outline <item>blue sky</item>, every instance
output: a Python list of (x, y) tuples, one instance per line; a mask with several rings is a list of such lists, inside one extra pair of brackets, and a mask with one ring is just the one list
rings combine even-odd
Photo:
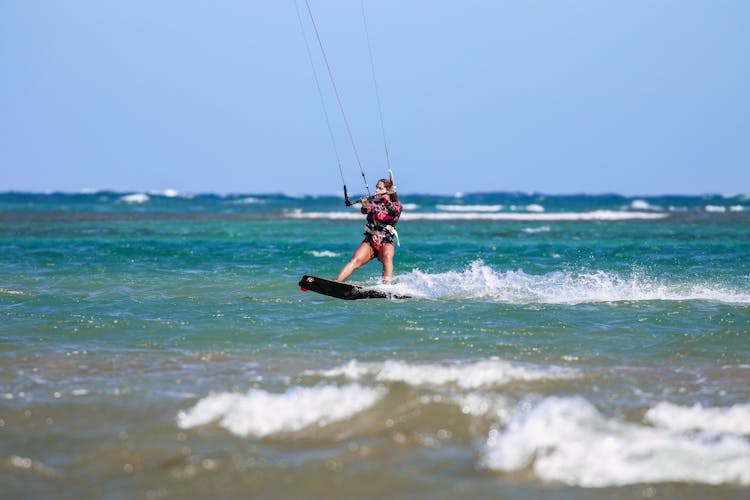
[[(739, 0), (516, 1), (364, 0), (391, 162), (401, 192), (442, 193), (482, 191), (528, 191), (548, 193), (698, 194), (750, 192), (750, 3)], [(295, 11), (294, 1), (76, 0), (0, 1), (0, 191), (111, 189), (127, 191), (175, 189), (180, 192), (333, 194), (341, 190), (338, 168)], [(384, 147), (359, 0), (310, 0), (370, 184), (386, 173)], [(360, 190), (359, 171), (316, 46), (311, 45), (346, 179), (353, 192)]]

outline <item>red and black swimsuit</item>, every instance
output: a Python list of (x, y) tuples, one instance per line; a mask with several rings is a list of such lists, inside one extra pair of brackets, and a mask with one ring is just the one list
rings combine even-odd
[(387, 225), (393, 227), (397, 224), (401, 214), (402, 207), (400, 203), (382, 199), (371, 201), (367, 211), (367, 221), (364, 241), (370, 244), (373, 250), (377, 253), (385, 243), (393, 243), (393, 234), (387, 229)]

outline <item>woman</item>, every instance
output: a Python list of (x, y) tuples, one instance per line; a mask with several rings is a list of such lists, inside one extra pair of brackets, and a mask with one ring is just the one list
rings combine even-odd
[(393, 241), (394, 235), (398, 240), (398, 236), (394, 228), (398, 221), (402, 210), (394, 184), (388, 179), (380, 179), (376, 186), (375, 195), (372, 200), (365, 197), (360, 199), (362, 213), (367, 215), (367, 223), (365, 229), (365, 238), (355, 252), (352, 258), (341, 270), (336, 280), (343, 282), (358, 268), (376, 257), (381, 261), (383, 268), (382, 274), (384, 283), (390, 284), (393, 274), (393, 257), (395, 251)]

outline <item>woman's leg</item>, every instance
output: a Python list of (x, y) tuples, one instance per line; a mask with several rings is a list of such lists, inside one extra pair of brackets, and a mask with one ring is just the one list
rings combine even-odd
[(382, 276), (384, 284), (391, 284), (393, 273), (393, 260), (395, 249), (393, 243), (384, 243), (379, 252), (378, 253), (378, 259), (382, 262), (383, 268)]
[(344, 281), (357, 269), (374, 258), (374, 252), (368, 242), (362, 242), (355, 252), (352, 258), (341, 270), (336, 280), (340, 282)]

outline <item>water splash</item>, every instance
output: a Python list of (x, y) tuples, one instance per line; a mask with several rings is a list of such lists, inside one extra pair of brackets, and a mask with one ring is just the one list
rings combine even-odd
[(517, 304), (564, 304), (601, 303), (625, 301), (651, 301), (658, 300), (671, 301), (702, 300), (731, 303), (750, 303), (750, 293), (715, 284), (705, 283), (672, 283), (637, 272), (624, 276), (616, 273), (601, 270), (585, 271), (557, 271), (541, 275), (532, 275), (520, 270), (499, 272), (493, 269), (482, 261), (473, 261), (464, 271), (450, 271), (442, 273), (429, 273), (416, 269), (399, 277), (396, 284), (387, 290), (400, 294), (432, 299), (478, 299)]

